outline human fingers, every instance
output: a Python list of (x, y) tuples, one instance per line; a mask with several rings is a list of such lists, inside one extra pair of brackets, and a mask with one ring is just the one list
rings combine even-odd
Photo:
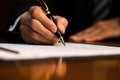
[(115, 31), (114, 30), (112, 31), (104, 31), (95, 35), (92, 35), (86, 38), (85, 39), (86, 42), (93, 42), (100, 41), (106, 39), (112, 38), (116, 38), (120, 37), (120, 29)]
[(45, 28), (46, 26), (46, 30), (47, 29), (54, 33), (57, 31), (57, 27), (54, 22), (49, 19), (46, 15), (44, 11), (43, 11), (41, 7), (36, 6), (32, 6), (34, 7), (31, 7), (29, 11), (30, 11), (30, 13), (32, 16), (32, 18), (37, 19)]
[[(84, 40), (86, 42), (90, 40), (92, 40), (92, 38), (99, 36), (97, 37), (101, 37), (101, 40), (103, 35), (102, 34), (106, 35), (105, 32), (109, 32), (102, 27), (107, 25), (94, 25), (95, 28), (92, 29), (90, 33), (86, 33), (86, 37), (85, 35)], [(93, 38), (93, 40), (94, 40), (94, 39)]]
[(91, 27), (86, 29), (82, 31), (79, 31), (79, 32), (75, 34), (70, 36), (69, 39), (69, 41), (80, 43), (78, 42), (84, 42), (84, 39), (92, 33), (92, 31), (93, 31), (97, 28), (94, 26)]
[[(97, 37), (100, 38), (98, 40), (101, 40), (104, 39), (104, 37), (102, 38), (102, 36), (105, 36), (106, 34), (105, 35), (102, 35), (100, 36), (100, 34), (103, 34), (103, 32), (108, 32), (109, 29), (106, 29), (106, 27), (109, 26), (105, 22), (101, 21), (96, 23), (97, 23), (90, 27), (91, 27), (84, 30), (84, 31), (80, 32), (75, 35), (72, 38), (72, 40), (78, 42), (84, 41), (84, 42), (95, 41), (95, 39), (91, 39), (95, 37)], [(99, 36), (98, 36), (99, 35)]]
[(53, 44), (56, 43), (52, 40), (49, 40), (44, 37), (40, 34), (34, 31), (29, 27), (27, 26), (29, 25), (21, 25), (21, 35), (24, 40), (26, 43), (35, 44)]
[[(23, 34), (27, 33), (27, 36), (32, 37), (30, 38), (35, 38), (34, 39), (34, 40), (32, 39), (31, 41), (29, 40), (29, 43), (30, 42), (34, 41), (33, 42), (35, 43), (36, 41), (33, 40), (41, 41), (42, 42), (51, 43), (49, 42), (53, 43), (54, 42), (55, 44), (58, 40), (57, 36), (56, 38), (55, 35), (43, 26), (38, 20), (34, 19), (32, 19), (31, 14), (30, 16), (29, 12), (27, 12), (21, 16), (21, 22), (22, 26), (21, 31), (26, 33)], [(24, 37), (26, 41), (27, 40), (27, 42), (28, 40), (27, 38), (26, 40), (26, 37), (23, 36), (23, 39)], [(25, 29), (26, 28), (26, 31), (24, 31)], [(27, 27), (25, 27), (26, 25)], [(31, 28), (28, 28), (29, 27)], [(26, 32), (27, 31), (29, 32)], [(28, 34), (29, 33), (31, 34)]]
[(59, 16), (54, 16), (54, 17), (56, 21), (56, 23), (58, 30), (64, 34), (68, 24), (68, 22), (66, 18)]
[(32, 17), (28, 11), (24, 13), (20, 16), (20, 23), (23, 24), (30, 25), (30, 24)]
[(107, 21), (99, 22), (98, 25), (99, 27), (97, 31), (96, 30), (96, 34), (95, 32), (86, 38), (85, 42), (86, 40), (86, 42), (91, 41), (93, 42), (103, 40), (109, 38), (116, 38), (120, 37), (120, 28), (119, 24), (113, 21), (109, 20)]
[(58, 38), (50, 31), (43, 26), (38, 20), (34, 19), (32, 19), (31, 24), (31, 28), (35, 31), (40, 34), (45, 38), (50, 41), (52, 41), (57, 42), (58, 40)]
[(99, 41), (110, 38), (114, 38), (114, 35), (112, 34), (108, 34), (110, 33), (102, 32), (104, 33), (100, 33), (96, 35), (87, 37), (86, 39), (85, 37), (85, 42), (88, 42), (86, 43), (90, 42), (94, 42)]

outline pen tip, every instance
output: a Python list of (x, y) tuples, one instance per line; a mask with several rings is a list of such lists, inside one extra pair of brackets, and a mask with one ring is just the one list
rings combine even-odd
[(60, 37), (60, 42), (65, 46), (66, 46), (65, 43), (64, 39), (62, 38), (64, 37)]

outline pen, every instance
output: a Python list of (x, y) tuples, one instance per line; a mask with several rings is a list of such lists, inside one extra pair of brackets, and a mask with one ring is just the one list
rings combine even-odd
[(0, 50), (13, 53), (18, 54), (19, 52), (14, 50), (2, 47), (0, 47)]
[[(43, 9), (44, 10), (46, 11), (47, 17), (51, 20), (56, 24), (56, 22), (51, 13), (51, 12), (48, 7), (46, 3), (44, 2), (46, 1), (41, 0), (37, 0), (40, 2), (41, 6)], [(63, 38), (61, 32), (57, 30), (58, 31), (54, 34), (59, 38), (60, 43), (61, 41), (62, 43), (65, 47), (65, 43)]]

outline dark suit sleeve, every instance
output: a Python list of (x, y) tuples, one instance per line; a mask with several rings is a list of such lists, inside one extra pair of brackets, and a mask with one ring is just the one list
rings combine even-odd
[(21, 0), (21, 2), (20, 2), (15, 5), (14, 6), (12, 10), (11, 11), (11, 20), (10, 24), (13, 24), (17, 17), (21, 15), (23, 13), (27, 11), (28, 11), (31, 6), (36, 5), (37, 1), (36, 3), (37, 0)]

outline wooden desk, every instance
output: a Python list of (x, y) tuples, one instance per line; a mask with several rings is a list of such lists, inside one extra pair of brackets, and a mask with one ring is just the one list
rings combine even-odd
[[(100, 59), (100, 58), (98, 59), (89, 60), (87, 59), (65, 59), (64, 61), (66, 65), (67, 71), (66, 69), (66, 74), (62, 77), (57, 77), (55, 72), (50, 78), (50, 80), (120, 80), (120, 59), (118, 58)], [(43, 80), (45, 79), (40, 79), (41, 76), (45, 76), (50, 77), (46, 75), (50, 71), (57, 65), (56, 60), (52, 59), (52, 60), (43, 61), (39, 60), (25, 61), (10, 62), (0, 61), (0, 80)], [(118, 42), (117, 46), (120, 46), (120, 43)], [(95, 43), (98, 44), (102, 44), (100, 43)], [(115, 42), (114, 45), (116, 44)]]
[[(87, 61), (66, 61), (67, 69), (65, 76), (64, 76), (61, 78), (60, 78), (55, 75), (54, 75), (49, 79), (52, 80), (120, 80), (120, 60), (118, 59), (114, 59), (110, 60), (103, 60)], [(43, 74), (47, 72), (47, 70), (48, 72), (50, 68), (51, 70), (51, 65), (53, 65), (53, 63), (42, 63), (38, 61), (37, 62), (33, 61), (30, 61), (25, 63), (21, 62), (20, 64), (20, 62), (16, 63), (17, 62), (11, 63), (1, 63), (0, 66), (0, 80), (44, 80), (39, 78), (42, 76), (40, 75), (44, 76)], [(41, 72), (43, 73), (42, 75)]]

